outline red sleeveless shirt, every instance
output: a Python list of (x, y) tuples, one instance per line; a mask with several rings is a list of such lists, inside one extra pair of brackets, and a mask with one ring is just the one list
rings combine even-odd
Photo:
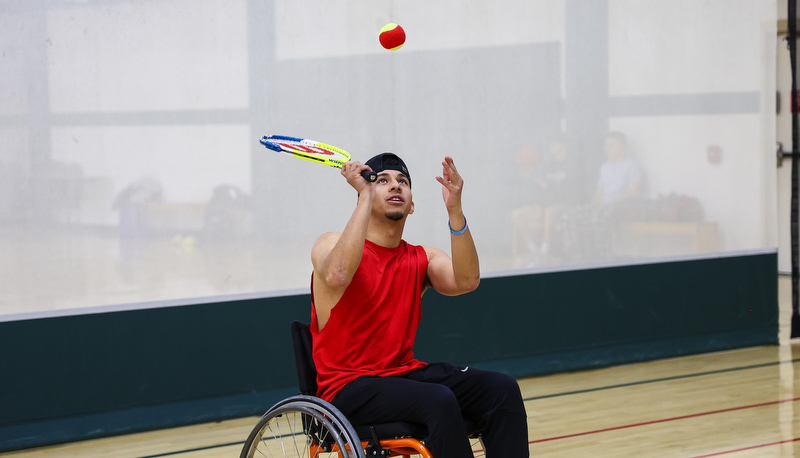
[(318, 397), (330, 402), (342, 387), (356, 378), (365, 375), (390, 376), (403, 375), (426, 365), (414, 358), (413, 349), (417, 328), (421, 319), (421, 296), (427, 268), (427, 255), (422, 247), (408, 244), (403, 240), (397, 248), (386, 248), (366, 240), (361, 262), (352, 281), (341, 299), (332, 310), (330, 318), (321, 333), (318, 329), (312, 286), (311, 328), (313, 345), (313, 358), (317, 369)]

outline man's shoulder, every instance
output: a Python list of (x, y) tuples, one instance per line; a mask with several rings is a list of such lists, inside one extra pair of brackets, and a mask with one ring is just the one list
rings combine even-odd
[(429, 261), (430, 260), (436, 257), (443, 256), (448, 256), (444, 251), (440, 249), (435, 247), (419, 245), (415, 247), (424, 251)]
[(317, 239), (318, 243), (319, 241), (330, 240), (337, 240), (342, 236), (342, 232), (328, 232), (321, 234)]
[(401, 239), (400, 244), (403, 245), (409, 249), (423, 249), (427, 251), (429, 247), (421, 245), (410, 243), (404, 239)]
[(318, 237), (315, 242), (312, 248), (312, 255), (321, 251), (322, 250), (330, 250), (336, 243), (339, 239), (343, 233), (337, 232), (326, 232)]

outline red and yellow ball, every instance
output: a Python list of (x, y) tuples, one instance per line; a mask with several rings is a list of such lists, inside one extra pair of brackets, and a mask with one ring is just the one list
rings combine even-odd
[(381, 45), (386, 49), (394, 51), (400, 49), (404, 44), (406, 37), (405, 32), (402, 27), (394, 23), (389, 23), (380, 29), (379, 40)]

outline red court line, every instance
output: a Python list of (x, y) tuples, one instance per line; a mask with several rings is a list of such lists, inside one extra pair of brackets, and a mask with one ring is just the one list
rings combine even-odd
[(773, 401), (763, 403), (718, 410), (698, 413), (687, 415), (625, 425), (590, 431), (529, 441), (529, 444), (551, 441), (582, 436), (642, 426), (667, 422), (704, 416), (735, 411), (774, 405), (789, 402), (795, 402), (800, 400), (800, 396), (795, 398)]
[(747, 447), (725, 451), (704, 455), (697, 456), (692, 458), (703, 458), (715, 456), (749, 450), (765, 447), (777, 445), (798, 441), (800, 441), (800, 437), (792, 439), (775, 442)]

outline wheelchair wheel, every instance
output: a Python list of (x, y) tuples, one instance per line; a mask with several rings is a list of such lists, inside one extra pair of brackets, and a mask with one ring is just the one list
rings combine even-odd
[(332, 457), (365, 458), (364, 450), (353, 428), (341, 412), (329, 403), (319, 398), (308, 396), (294, 396), (281, 401), (268, 410), (253, 429), (244, 445), (240, 458), (267, 457)]

